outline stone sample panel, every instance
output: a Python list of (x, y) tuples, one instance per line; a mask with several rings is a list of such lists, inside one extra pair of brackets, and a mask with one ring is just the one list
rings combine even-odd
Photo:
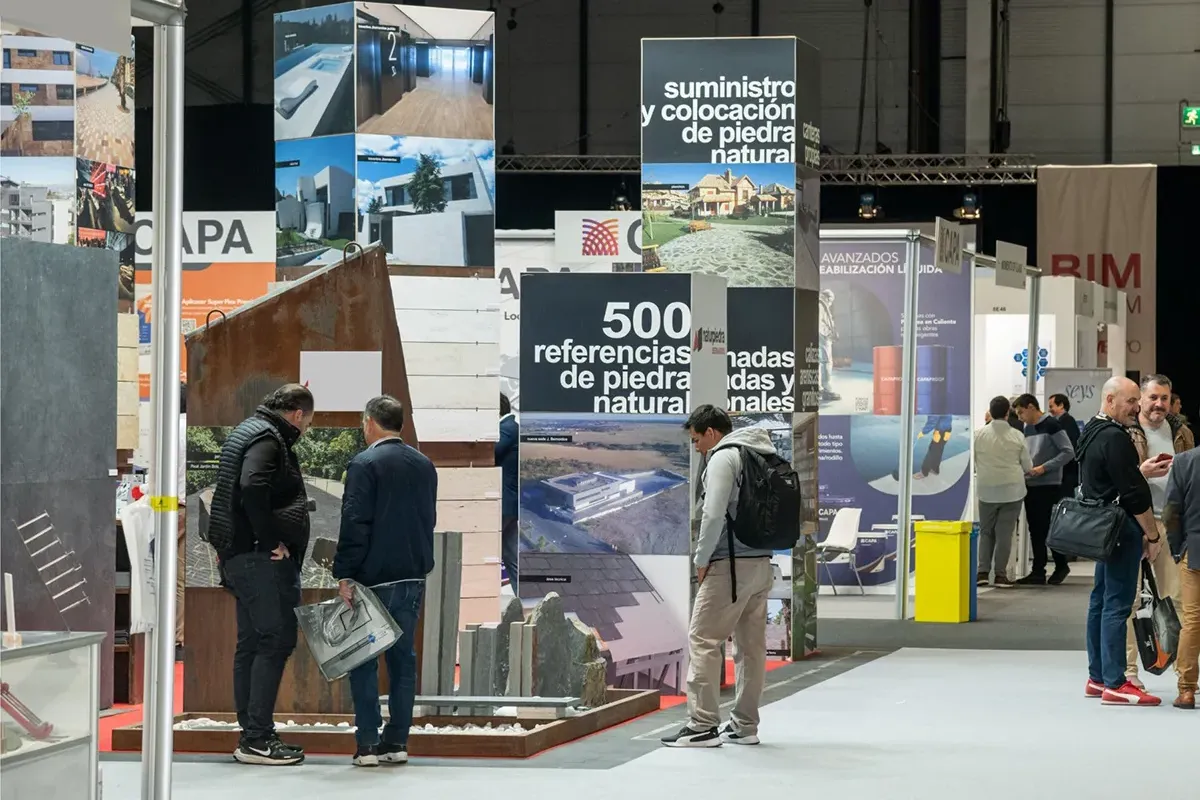
[[(14, 577), (16, 623), (21, 630), (106, 631), (109, 635), (101, 647), (101, 708), (112, 705), (112, 664), (115, 585), (115, 481), (108, 472), (117, 464), (117, 309), (118, 253), (112, 250), (47, 244), (6, 236), (0, 242), (0, 363), (3, 373), (3, 401), (0, 412), (0, 506), (3, 510), (0, 562)], [(84, 404), (76, 414), (60, 406), (62, 402)]]

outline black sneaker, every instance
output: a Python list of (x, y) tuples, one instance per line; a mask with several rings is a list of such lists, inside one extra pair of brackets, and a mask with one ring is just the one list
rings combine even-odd
[(303, 748), (297, 745), (289, 744), (281, 741), (278, 735), (274, 733), (267, 737), (267, 741), (277, 745), (280, 749), (290, 751), (303, 756), (304, 751)]
[(1064, 568), (1062, 569), (1055, 569), (1046, 581), (1050, 585), (1061, 585), (1070, 573), (1070, 568)]
[(698, 731), (686, 726), (675, 734), (661, 739), (662, 743), (667, 747), (682, 748), (687, 747), (708, 748), (721, 746), (722, 742), (719, 731), (716, 727), (702, 731)]
[(753, 734), (744, 734), (740, 733), (736, 730), (731, 722), (722, 726), (719, 732), (720, 740), (725, 743), (740, 745), (756, 745), (760, 744), (759, 738)]
[(1045, 575), (1040, 575), (1030, 574), (1025, 577), (1020, 579), (1015, 582), (1018, 586), (1044, 586), (1046, 583), (1046, 579)]
[(377, 746), (371, 745), (359, 745), (352, 760), (353, 764), (360, 767), (379, 767), (380, 761)]
[(408, 756), (406, 745), (400, 745), (383, 742), (377, 748), (380, 763), (387, 764), (404, 764), (408, 762)]
[(281, 766), (297, 765), (303, 762), (305, 757), (302, 752), (298, 752), (285, 746), (277, 739), (264, 739), (260, 740), (242, 740), (233, 754), (234, 759), (240, 763), (256, 765)]
[(997, 575), (991, 584), (997, 588), (1014, 588), (1014, 582), (1006, 577)]
[(980, 587), (985, 587), (989, 585), (989, 577), (988, 573), (978, 573), (976, 581), (976, 585)]

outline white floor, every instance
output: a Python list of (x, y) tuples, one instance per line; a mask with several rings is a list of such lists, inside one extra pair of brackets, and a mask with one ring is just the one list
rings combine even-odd
[[(174, 796), (180, 800), (270, 800), (280, 798), (371, 795), (380, 797), (419, 792), (426, 798), (492, 797), (501, 785), (507, 795), (530, 800), (663, 799), (671, 796), (696, 800), (745, 796), (771, 786), (795, 796), (905, 800), (970, 797), (983, 800), (1088, 798), (1126, 800), (1152, 793), (1167, 798), (1197, 797), (1195, 758), (1200, 715), (1171, 708), (1174, 678), (1146, 676), (1147, 684), (1167, 701), (1157, 709), (1106, 707), (1082, 696), (1086, 665), (1084, 653), (1048, 651), (985, 651), (904, 649), (763, 708), (762, 746), (711, 750), (658, 750), (611, 770), (587, 770), (587, 743), (579, 744), (580, 770), (437, 767), (414, 764), (398, 769), (361, 770), (345, 765), (308, 764), (298, 768), (249, 768), (230, 763), (182, 763), (175, 765)], [(140, 797), (138, 763), (104, 763), (106, 800), (134, 800)]]

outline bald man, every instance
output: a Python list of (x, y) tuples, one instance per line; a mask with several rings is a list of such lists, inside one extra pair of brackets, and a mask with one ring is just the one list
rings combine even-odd
[(1125, 377), (1113, 377), (1102, 388), (1101, 412), (1087, 424), (1080, 436), (1077, 449), (1081, 487), (1085, 497), (1109, 503), (1117, 501), (1126, 514), (1124, 526), (1113, 552), (1107, 560), (1096, 564), (1094, 586), (1090, 599), (1087, 624), (1088, 678), (1085, 688), (1085, 697), (1099, 697), (1105, 705), (1158, 706), (1162, 701), (1126, 679), (1125, 628), (1137, 593), (1139, 569), (1143, 557), (1153, 560), (1164, 544), (1154, 519), (1150, 488), (1136, 449), (1125, 429), (1138, 418), (1140, 387)]

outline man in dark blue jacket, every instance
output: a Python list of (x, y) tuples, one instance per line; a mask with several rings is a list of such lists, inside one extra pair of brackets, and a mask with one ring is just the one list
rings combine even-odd
[(403, 632), (400, 640), (385, 653), (389, 680), (389, 721), (380, 738), (381, 717), (379, 704), (378, 663), (374, 658), (352, 671), (349, 678), (355, 710), (357, 750), (353, 762), (359, 766), (375, 766), (382, 763), (405, 763), (416, 689), (415, 635), (421, 606), (425, 578), (434, 568), (434, 530), (436, 519), (437, 473), (431, 461), (400, 438), (405, 409), (397, 399), (385, 395), (372, 399), (366, 406), (362, 426), (368, 448), (351, 460), (347, 470), (342, 506), (340, 534), (333, 568), (342, 598), (348, 603), (353, 600), (353, 582), (371, 587)]
[(517, 594), (519, 562), (518, 496), (519, 442), (519, 425), (506, 395), (500, 394), (500, 409), (499, 438), (495, 447), (495, 465), (502, 468), (502, 559), (513, 593)]

